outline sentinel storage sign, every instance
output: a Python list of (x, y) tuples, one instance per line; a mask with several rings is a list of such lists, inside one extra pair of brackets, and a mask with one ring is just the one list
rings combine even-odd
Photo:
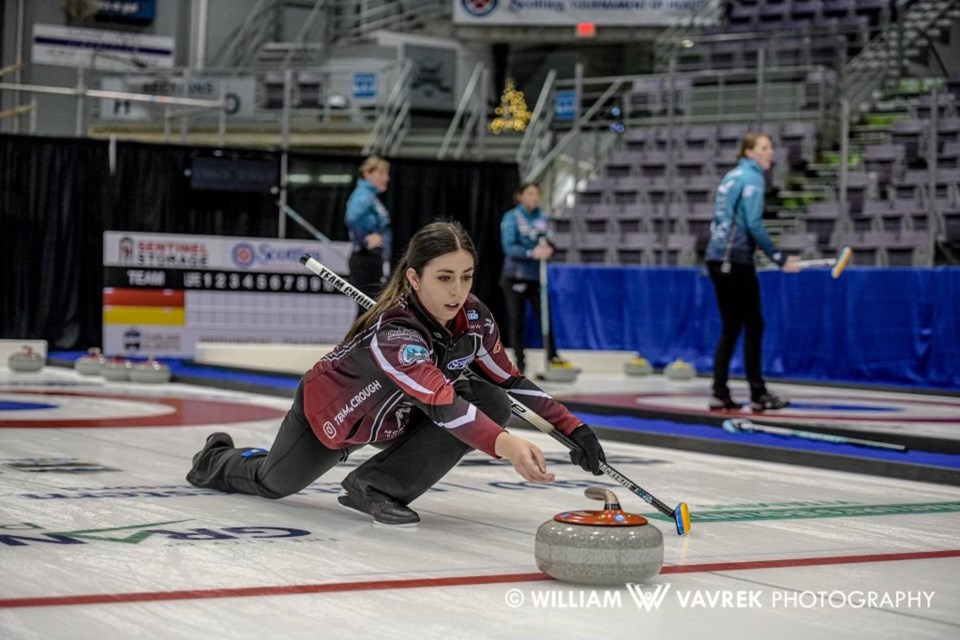
[(706, 24), (715, 22), (720, 0), (453, 0), (453, 17), (455, 23), (468, 25), (573, 26), (582, 22), (590, 22), (597, 25), (620, 26), (658, 26), (688, 23), (694, 18), (696, 24)]
[(349, 243), (333, 243), (332, 248), (317, 242), (254, 238), (132, 233), (110, 231), (104, 232), (103, 351), (108, 354), (193, 357), (197, 341), (251, 343), (311, 344), (340, 342), (355, 317), (356, 304), (300, 265), (299, 258), (306, 252), (339, 274), (347, 275), (345, 258), (351, 248)]

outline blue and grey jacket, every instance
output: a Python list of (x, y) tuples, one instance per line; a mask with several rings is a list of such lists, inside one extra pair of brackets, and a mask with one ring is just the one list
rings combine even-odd
[(504, 214), (501, 223), (501, 238), (502, 248), (505, 255), (502, 274), (502, 278), (526, 281), (539, 281), (539, 261), (531, 256), (541, 237), (551, 238), (548, 226), (548, 220), (539, 208), (529, 212), (521, 203)]
[[(711, 224), (711, 236), (706, 252), (706, 261), (724, 261), (730, 243), (729, 259), (730, 263), (753, 264), (755, 250), (758, 246), (772, 261), (781, 266), (786, 262), (786, 256), (777, 249), (771, 240), (763, 224), (765, 180), (762, 168), (755, 160), (741, 157), (736, 168), (725, 175), (716, 191), (714, 219)], [(731, 236), (731, 225), (735, 219), (735, 225)]]
[(347, 203), (345, 217), (345, 221), (354, 250), (366, 250), (365, 237), (372, 233), (379, 233), (383, 235), (383, 256), (386, 261), (390, 261), (390, 251), (392, 244), (392, 234), (390, 226), (390, 214), (378, 198), (376, 187), (370, 181), (360, 178)]

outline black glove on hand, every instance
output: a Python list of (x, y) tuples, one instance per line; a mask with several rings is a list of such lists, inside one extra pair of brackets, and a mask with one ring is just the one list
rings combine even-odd
[(595, 475), (602, 475), (600, 468), (600, 461), (605, 462), (605, 455), (599, 441), (593, 431), (585, 424), (577, 427), (569, 436), (579, 447), (570, 451), (570, 458), (572, 463)]

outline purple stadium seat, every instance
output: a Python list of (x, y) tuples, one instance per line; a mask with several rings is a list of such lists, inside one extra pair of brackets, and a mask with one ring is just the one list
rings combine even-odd
[(578, 204), (595, 204), (608, 200), (608, 195), (616, 184), (617, 179), (613, 178), (595, 178), (587, 181), (585, 186), (577, 195), (577, 200)]
[(949, 168), (960, 168), (960, 142), (948, 142), (943, 145), (943, 149), (938, 155), (938, 167), (946, 169)]
[(939, 121), (937, 128), (937, 148), (938, 152), (943, 151), (948, 144), (955, 144), (960, 142), (960, 119), (956, 118), (947, 118)]
[(905, 149), (903, 145), (884, 144), (886, 145), (870, 145), (865, 147), (863, 157), (865, 169), (876, 174), (878, 185), (884, 186), (899, 178), (904, 163)]
[(714, 152), (709, 149), (694, 149), (684, 151), (679, 154), (676, 160), (677, 173), (681, 178), (707, 176), (712, 180), (716, 180), (713, 177), (713, 170)]
[(677, 234), (670, 234), (667, 236), (666, 247), (659, 245), (654, 249), (654, 259), (656, 264), (674, 266), (688, 264), (693, 264), (696, 258), (696, 239), (693, 235)]
[(645, 186), (649, 181), (649, 178), (642, 176), (626, 176), (617, 179), (615, 185), (610, 189), (612, 196), (614, 202), (620, 204), (632, 204), (644, 200), (643, 193)]
[(821, 7), (821, 15), (827, 18), (842, 18), (847, 17), (850, 13), (857, 3), (846, 0), (822, 0)]
[(817, 238), (816, 234), (810, 233), (792, 233), (781, 235), (776, 242), (777, 248), (788, 254), (794, 254), (799, 255), (804, 259), (811, 259), (816, 258), (819, 254), (817, 250)]
[(940, 224), (940, 229), (943, 239), (948, 242), (960, 243), (960, 205), (953, 205), (955, 206), (944, 208), (939, 210)]
[(811, 21), (820, 14), (821, 4), (820, 0), (796, 0), (791, 3), (790, 10), (792, 18), (796, 21)]
[(713, 197), (717, 186), (717, 179), (709, 175), (692, 175), (681, 180), (681, 189), (687, 203), (707, 203), (712, 206)]
[(684, 140), (684, 146), (687, 151), (698, 151), (707, 150), (712, 151), (716, 149), (717, 127), (712, 125), (695, 125), (687, 128)]
[(933, 239), (930, 232), (926, 230), (920, 231), (904, 231), (887, 241), (885, 247), (887, 258), (887, 264), (891, 266), (929, 266), (931, 262)]
[(867, 192), (870, 186), (870, 178), (868, 174), (864, 172), (849, 172), (847, 176), (847, 200), (851, 213), (858, 214), (862, 211)]
[(908, 158), (917, 157), (921, 152), (923, 140), (929, 125), (929, 121), (916, 119), (903, 119), (892, 124), (891, 131), (891, 143), (896, 144), (903, 145)]
[(657, 177), (665, 175), (668, 162), (668, 155), (666, 151), (662, 150), (652, 150), (647, 152), (641, 157), (639, 165), (641, 175), (648, 177)]
[[(836, 229), (841, 213), (840, 203), (836, 201), (816, 202), (808, 204), (806, 214), (802, 217), (807, 231), (817, 235), (818, 245), (822, 246), (831, 244), (831, 237)], [(847, 212), (843, 210), (842, 215), (846, 218)]]
[[(861, 218), (871, 221), (870, 228), (883, 231), (898, 232), (903, 228), (907, 209), (898, 209), (888, 200), (865, 200)], [(855, 230), (861, 230), (857, 228), (857, 219), (854, 219), (854, 226)]]
[(642, 232), (624, 232), (618, 236), (615, 248), (617, 262), (623, 264), (651, 264), (653, 257), (653, 250), (658, 242), (658, 236), (652, 233)]
[(639, 162), (642, 157), (642, 152), (624, 149), (612, 152), (606, 163), (605, 170), (605, 174), (609, 177), (619, 177), (632, 175), (639, 166)]
[(624, 135), (625, 149), (632, 151), (643, 151), (647, 145), (648, 138), (656, 133), (652, 127), (641, 127), (628, 129)]

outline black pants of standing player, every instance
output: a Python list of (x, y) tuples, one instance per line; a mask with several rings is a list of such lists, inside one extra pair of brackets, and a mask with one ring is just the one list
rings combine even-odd
[[(516, 365), (523, 373), (525, 366), (525, 355), (524, 351), (525, 339), (526, 301), (531, 303), (538, 322), (542, 321), (542, 312), (539, 282), (510, 279), (500, 279), (500, 285), (504, 293), (508, 321), (508, 330), (509, 344), (514, 350)], [(550, 332), (546, 347), (548, 360), (558, 356), (552, 331)]]
[[(368, 250), (364, 249), (355, 249), (348, 261), (350, 283), (369, 297), (375, 300), (381, 292), (383, 284), (383, 253), (381, 249)], [(361, 315), (366, 309), (358, 304), (357, 317)]]
[(721, 262), (709, 261), (707, 265), (715, 291), (722, 322), (722, 332), (717, 344), (714, 358), (713, 381), (713, 395), (719, 398), (730, 397), (728, 383), (730, 362), (740, 333), (744, 330), (744, 369), (753, 400), (767, 393), (761, 370), (764, 323), (761, 307), (759, 284), (755, 266), (751, 264), (731, 264), (731, 273), (722, 273)]
[[(311, 429), (303, 410), (303, 382), (302, 378), (291, 406), (268, 453), (258, 449), (225, 447), (215, 452), (201, 470), (193, 469), (186, 477), (195, 486), (276, 499), (293, 494), (305, 488), (358, 448), (332, 450), (323, 445)], [(408, 428), (398, 438), (379, 444), (385, 447), (348, 474), (348, 482), (375, 500), (378, 492), (406, 505), (423, 494), (457, 464), (470, 447), (443, 428), (430, 421), (422, 411), (415, 409), (411, 414)], [(499, 424), (506, 425), (511, 413), (510, 401), (505, 392), (492, 384), (477, 380), (456, 382), (457, 393)]]

